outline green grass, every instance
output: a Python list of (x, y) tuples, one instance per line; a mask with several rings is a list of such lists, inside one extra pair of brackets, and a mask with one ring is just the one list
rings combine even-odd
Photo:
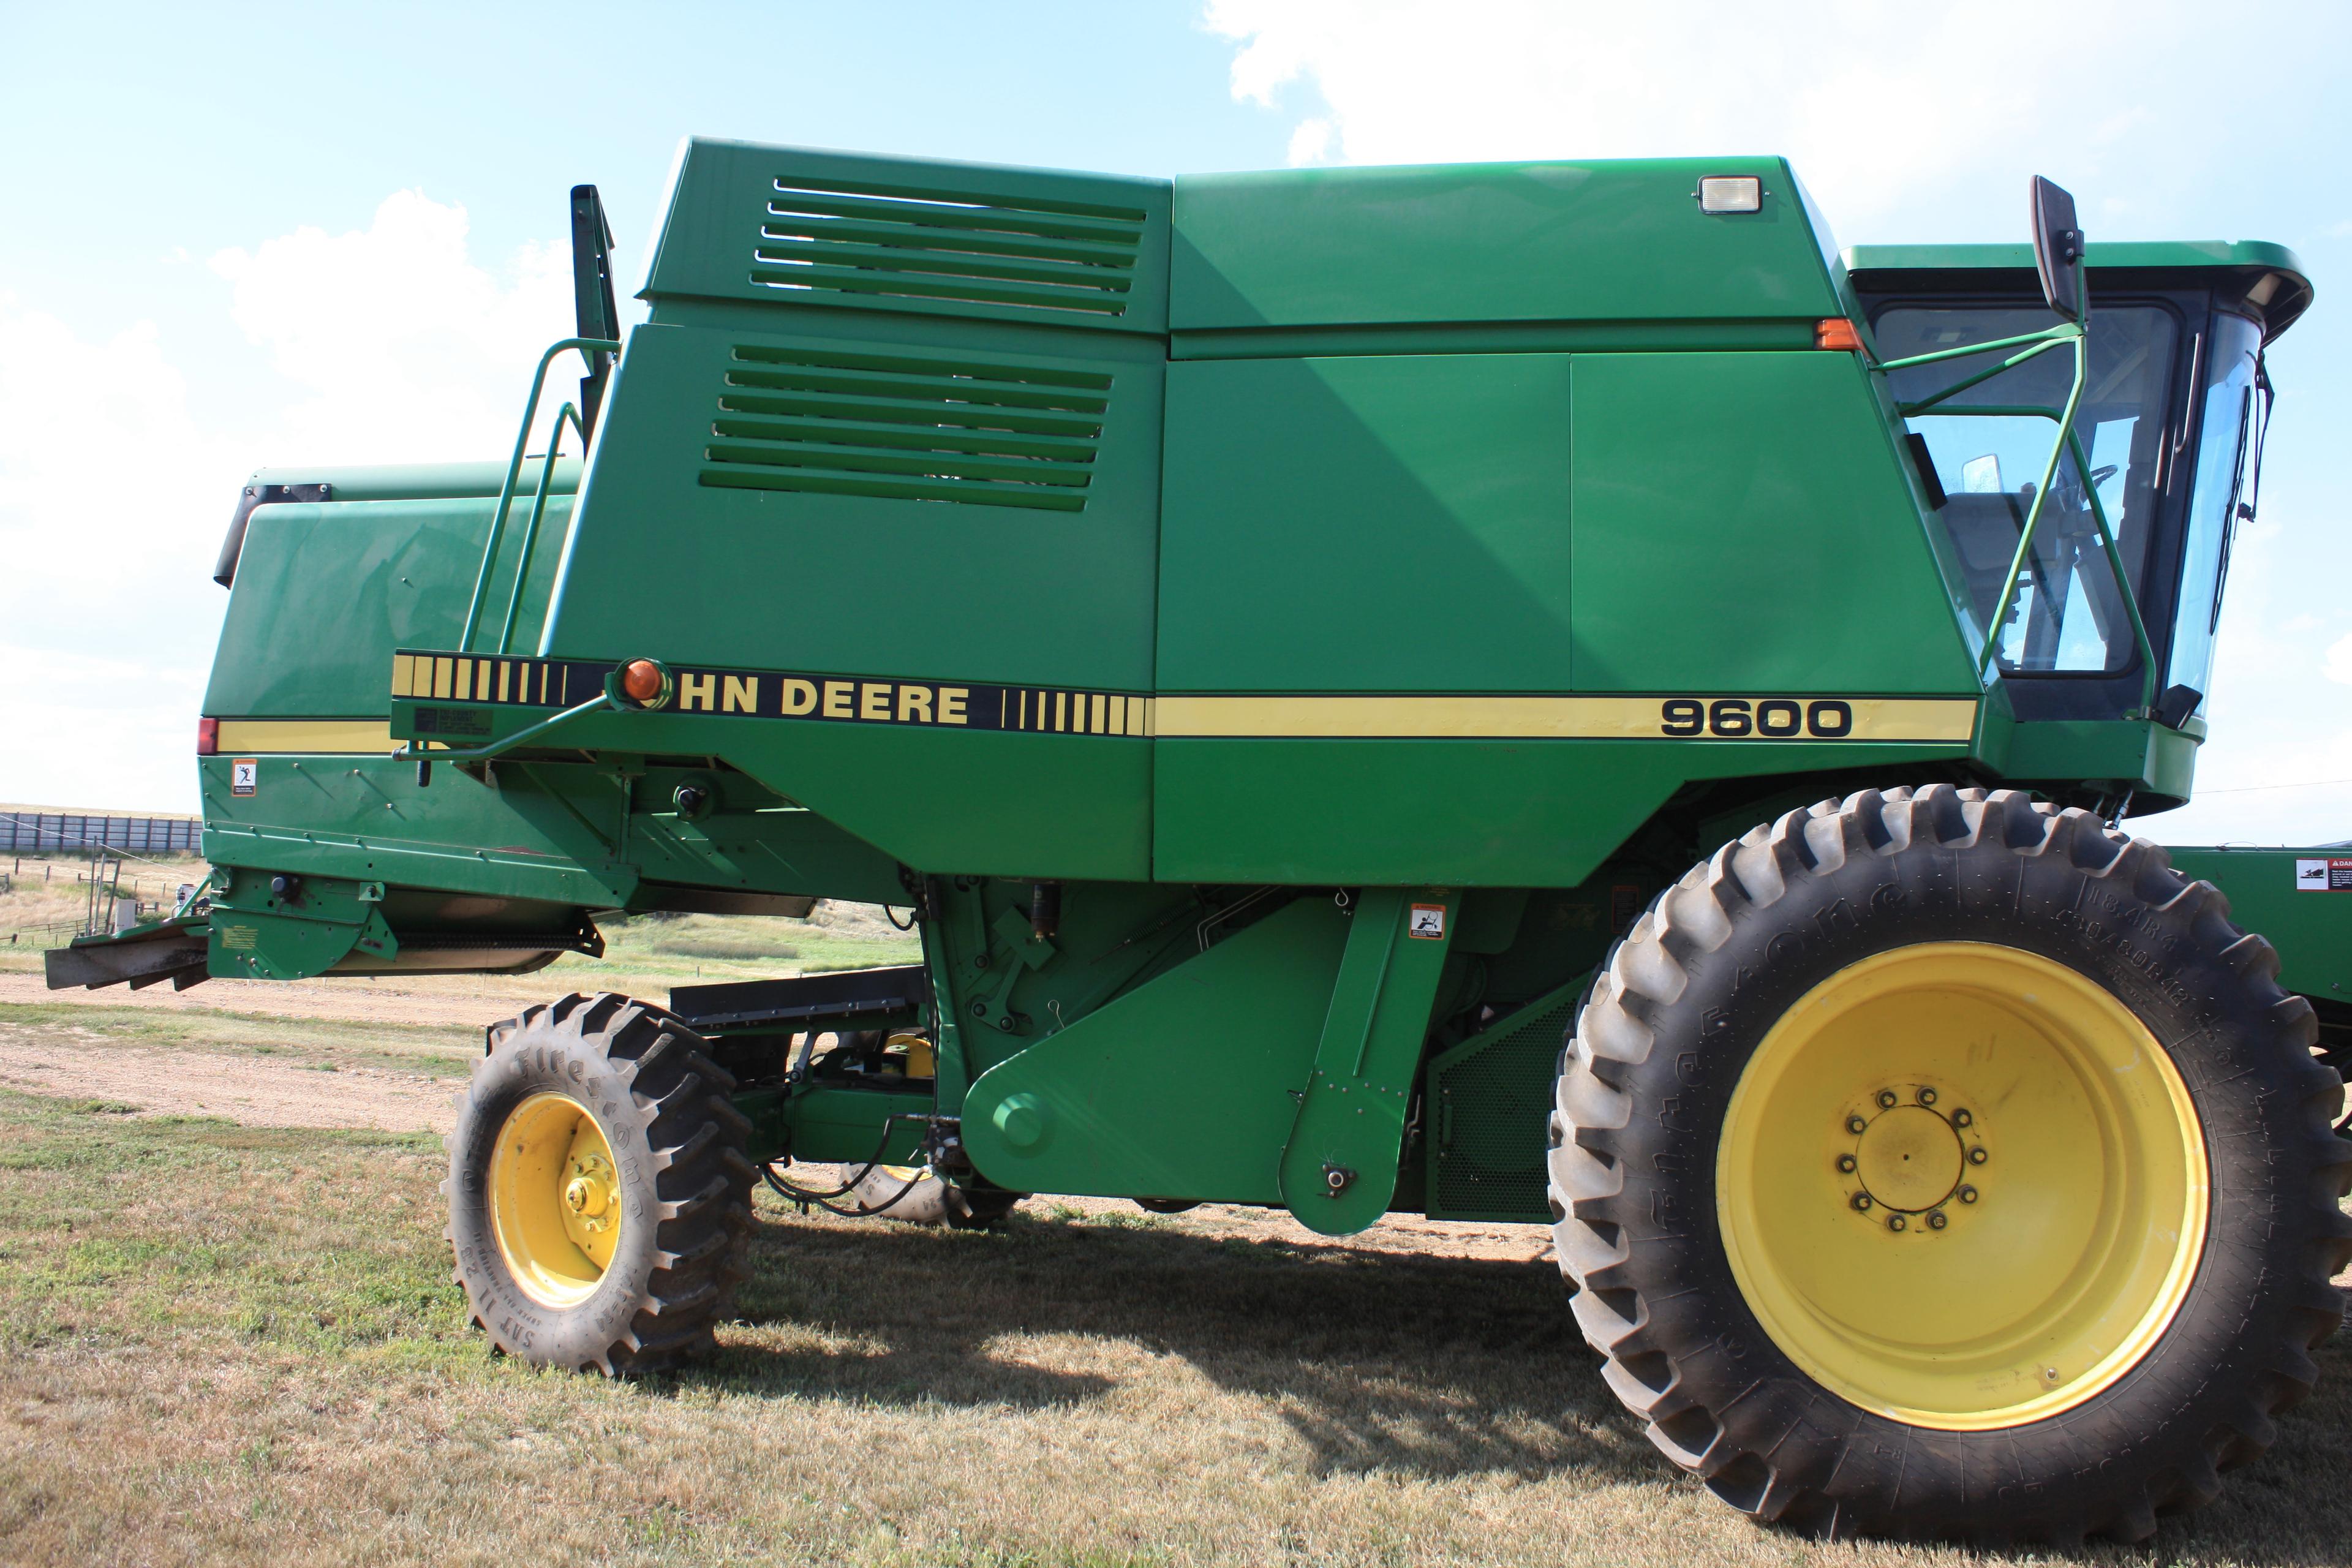
[[(433, 1140), (123, 1117), (100, 1105), (0, 1094), (0, 1557), (13, 1562), (792, 1563), (876, 1565), (1282, 1564), (1997, 1564), (2020, 1559), (1898, 1545), (1809, 1542), (1747, 1525), (1657, 1458), (1605, 1389), (1571, 1326), (1552, 1267), (1239, 1243), (1183, 1216), (1132, 1226), (1037, 1203), (993, 1236), (763, 1213), (749, 1280), (715, 1359), (685, 1373), (629, 1384), (532, 1370), (488, 1355), (448, 1281)], [(2321, 1396), (2283, 1423), (2279, 1447), (2193, 1521), (2168, 1523), (2149, 1550), (2089, 1552), (2100, 1563), (2341, 1563), (2352, 1533), (2345, 1352), (2329, 1347)]]
[(444, 1078), (466, 1076), (481, 1049), (479, 1029), (331, 1019), (291, 1018), (193, 1009), (159, 1009), (73, 1002), (33, 1004), (0, 1004), (0, 1039), (10, 1036), (37, 1044), (45, 1038), (85, 1046), (99, 1041), (127, 1046), (284, 1058), (302, 1066), (332, 1069), (371, 1068)]

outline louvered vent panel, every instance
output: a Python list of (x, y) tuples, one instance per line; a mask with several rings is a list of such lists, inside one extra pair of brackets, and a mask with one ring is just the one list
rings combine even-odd
[(800, 491), (1070, 511), (1084, 510), (1113, 378), (1105, 374), (955, 360), (906, 358), (821, 349), (738, 345), (727, 369), (699, 480), (705, 486)]
[(750, 273), (754, 284), (844, 303), (907, 300), (973, 303), (1096, 318), (1119, 318), (1127, 310), (1147, 215), (1142, 209), (1034, 197), (992, 196), (873, 184), (785, 177), (774, 180)]

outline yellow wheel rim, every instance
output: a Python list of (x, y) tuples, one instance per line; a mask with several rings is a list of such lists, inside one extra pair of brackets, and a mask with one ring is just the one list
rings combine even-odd
[(1855, 1405), (1907, 1424), (1949, 1431), (2020, 1426), (2081, 1405), (2135, 1367), (2165, 1331), (2194, 1278), (2208, 1224), (2208, 1169), (2200, 1123), (2177, 1068), (2138, 1018), (2105, 989), (2057, 963), (2008, 946), (1950, 942), (1903, 947), (1855, 963), (1812, 988), (1771, 1028), (1743, 1071), (1727, 1112), (1716, 1165), (1718, 1221), (1734, 1279), (1768, 1335), (1810, 1377)]
[(490, 1215), (498, 1245), (511, 1276), (530, 1297), (551, 1308), (572, 1307), (592, 1294), (610, 1266), (623, 1226), (622, 1194), (610, 1146), (593, 1117), (580, 1102), (558, 1092), (530, 1095), (509, 1114), (500, 1131), (488, 1173)]

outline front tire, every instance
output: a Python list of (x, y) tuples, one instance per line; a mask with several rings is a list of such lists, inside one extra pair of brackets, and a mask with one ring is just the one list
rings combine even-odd
[(2314, 1058), (2311, 1007), (2279, 989), (2273, 949), (2231, 925), (2219, 890), (2174, 874), (2160, 849), (2018, 794), (1936, 787), (1858, 794), (1760, 826), (1679, 879), (1621, 942), (1580, 1013), (1559, 1084), (1550, 1172), (1558, 1248), (1586, 1338), (1609, 1359), (1605, 1378), (1665, 1454), (1751, 1516), (1815, 1530), (1987, 1540), (2147, 1536), (2158, 1513), (2210, 1501), (2222, 1471), (2259, 1454), (2316, 1375), (2309, 1352), (2341, 1319), (2330, 1278), (2352, 1251), (2340, 1210), (2352, 1155), (2329, 1131), (2343, 1089)]
[(449, 1239), (475, 1320), (500, 1351), (535, 1363), (620, 1374), (664, 1368), (710, 1348), (715, 1324), (726, 1316), (751, 1227), (753, 1169), (745, 1152), (750, 1124), (728, 1100), (735, 1080), (704, 1054), (700, 1037), (663, 1010), (620, 995), (567, 996), (491, 1029), (492, 1048), (477, 1066), (449, 1142)]

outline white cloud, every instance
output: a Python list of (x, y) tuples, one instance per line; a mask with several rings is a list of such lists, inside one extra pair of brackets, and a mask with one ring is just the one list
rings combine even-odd
[[(569, 263), (562, 245), (530, 245), (497, 271), (471, 257), (465, 210), (407, 190), (387, 197), (366, 229), (334, 235), (309, 226), (213, 256), (220, 308), (268, 357), (257, 396), (223, 397), (220, 368), (185, 369), (164, 326), (141, 319), (89, 334), (0, 290), (0, 605), (11, 644), (0, 656), (19, 677), (0, 686), (0, 799), (141, 809), (194, 809), (193, 730), (225, 596), (208, 576), (242, 479), (262, 466), (504, 458), (539, 353), (571, 328)], [(569, 396), (573, 371), (551, 374), (550, 405)], [(187, 264), (181, 253), (157, 258), (158, 269)]]
[(418, 191), (402, 191), (383, 201), (369, 229), (335, 236), (307, 226), (247, 249), (224, 249), (211, 258), (212, 269), (233, 285), (230, 314), (250, 340), (267, 350), (277, 370), (308, 395), (281, 412), (278, 435), (286, 451), (305, 462), (461, 460), (505, 454), (537, 356), (570, 322), (569, 253), (557, 245), (527, 245), (501, 280), (470, 258), (465, 208), (437, 204)]
[(2328, 679), (2344, 685), (2352, 685), (2352, 635), (2347, 635), (2330, 645), (2324, 655), (2323, 672)]
[[(2067, 33), (2100, 41), (2095, 89), (2086, 88), (2077, 52), (2062, 45), (2021, 48), (2019, 39), (2047, 37), (2052, 13), (2043, 0), (1992, 0), (1940, 8), (1832, 0), (1734, 9), (1713, 0), (1660, 0), (1636, 6), (1539, 0), (1206, 0), (1204, 25), (1237, 44), (1230, 79), (1234, 98), (1328, 122), (1330, 161), (1360, 163), (1784, 153), (1841, 224), (1865, 226), (1884, 212), (1948, 199), (1952, 177), (1994, 166), (2021, 198), (2025, 174), (2038, 167), (2058, 178), (2090, 174), (2119, 142), (2175, 141), (2192, 153), (2200, 132), (2170, 96), (2210, 71), (2210, 60), (2185, 58), (2178, 42), (2192, 15), (2179, 0), (2147, 5), (2095, 0), (2066, 12)], [(1304, 148), (1316, 160), (1327, 152), (1319, 136)]]

